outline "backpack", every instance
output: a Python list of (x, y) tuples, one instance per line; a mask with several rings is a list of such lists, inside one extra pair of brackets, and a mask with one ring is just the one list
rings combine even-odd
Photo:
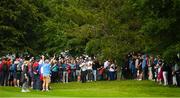
[(13, 72), (15, 69), (15, 65), (14, 64), (10, 65), (10, 66), (9, 70)]

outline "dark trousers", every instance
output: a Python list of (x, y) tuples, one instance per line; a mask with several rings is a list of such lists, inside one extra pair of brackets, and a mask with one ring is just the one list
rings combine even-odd
[(35, 76), (33, 80), (33, 89), (37, 90), (41, 90), (41, 85), (40, 80), (38, 76)]
[(104, 80), (108, 80), (110, 76), (109, 74), (109, 70), (107, 69), (106, 68), (103, 74), (103, 76)]
[(115, 80), (115, 72), (109, 72), (110, 80)]
[(146, 68), (143, 68), (143, 79), (146, 80), (148, 79), (148, 67), (144, 67)]
[(71, 71), (71, 81), (75, 81), (76, 79), (76, 71), (77, 70), (73, 69)]
[(177, 86), (180, 87), (180, 72), (176, 72), (176, 74)]
[(87, 70), (88, 81), (89, 80), (93, 80), (93, 75), (92, 70)]
[(84, 71), (81, 71), (81, 79), (82, 83), (86, 82), (86, 73), (88, 72)]
[(5, 85), (3, 86), (7, 85), (8, 79), (9, 74), (8, 73), (7, 71), (2, 71), (2, 76), (1, 85)]
[(0, 73), (0, 86), (2, 86), (2, 70)]
[(52, 74), (51, 78), (53, 83), (56, 82), (58, 82), (58, 78), (59, 78), (58, 76), (58, 72), (52, 72)]

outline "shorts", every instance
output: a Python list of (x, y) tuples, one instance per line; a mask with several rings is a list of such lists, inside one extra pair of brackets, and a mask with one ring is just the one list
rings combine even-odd
[(16, 77), (17, 80), (20, 80), (21, 78), (21, 72), (17, 72)]
[(13, 74), (14, 79), (18, 78), (17, 77), (17, 75), (15, 71)]
[(43, 77), (43, 81), (47, 81), (45, 82), (50, 83), (50, 76), (48, 75), (44, 76)]
[(8, 80), (11, 81), (13, 81), (13, 73), (11, 71), (8, 77)]

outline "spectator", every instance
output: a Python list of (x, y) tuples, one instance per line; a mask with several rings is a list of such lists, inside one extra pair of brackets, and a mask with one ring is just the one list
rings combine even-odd
[(167, 86), (168, 84), (168, 66), (164, 63), (162, 66), (162, 70), (164, 83), (164, 86)]
[(95, 60), (92, 66), (93, 72), (93, 76), (95, 82), (97, 79), (97, 68), (100, 66), (98, 60)]
[(80, 65), (81, 62), (79, 58), (77, 58), (76, 61), (75, 65), (76, 63), (76, 73), (77, 81), (80, 82), (80, 80), (81, 74), (79, 73), (81, 73), (80, 68), (81, 70)]
[(22, 87), (22, 91), (20, 92), (30, 92), (28, 88), (28, 84), (29, 80), (28, 75), (28, 63), (30, 62), (27, 61), (26, 60), (22, 66), (22, 83), (23, 83)]
[(179, 69), (179, 68), (177, 64), (174, 64), (173, 68), (172, 66), (172, 74), (173, 80), (172, 78), (173, 83), (171, 83), (175, 86), (177, 86), (177, 84), (176, 73)]
[(148, 58), (148, 73), (149, 71), (148, 76), (149, 74), (148, 78), (149, 80), (153, 80), (153, 76), (154, 70), (153, 72), (154, 65), (153, 64), (154, 60), (153, 56), (150, 56), (149, 60)]
[(137, 80), (142, 80), (142, 65), (141, 56), (140, 55), (136, 57), (135, 64), (137, 71)]
[(67, 66), (67, 61), (64, 61), (62, 65), (63, 73), (63, 83), (68, 83), (68, 72), (67, 68), (68, 64)]
[(103, 70), (104, 74), (103, 72), (103, 78), (107, 80), (108, 80), (109, 76), (110, 61), (109, 63), (110, 60), (106, 60), (104, 63), (104, 72)]
[(33, 77), (34, 79), (33, 71), (33, 67), (34, 59), (33, 58), (29, 60), (28, 67), (28, 76), (30, 87), (33, 88)]
[(8, 77), (8, 69), (7, 58), (6, 58), (2, 60), (2, 78), (3, 82), (2, 80), (2, 85), (6, 86), (7, 85)]
[(2, 75), (2, 62), (0, 57), (0, 86), (2, 86), (2, 80), (3, 82)]
[(50, 66), (51, 66), (48, 59), (46, 59), (44, 64), (42, 65), (42, 69), (43, 83), (43, 90), (41, 91), (49, 91), (49, 87), (48, 89), (50, 81)]
[(85, 83), (86, 81), (87, 68), (86, 62), (85, 61), (80, 65), (81, 69), (81, 79), (82, 83)]
[(58, 82), (58, 75), (59, 67), (56, 60), (54, 60), (52, 64), (51, 71), (52, 73), (51, 78), (52, 82)]
[(38, 60), (37, 58), (33, 65), (33, 89), (38, 90), (40, 90), (40, 81), (39, 77), (40, 73), (39, 75), (38, 70), (39, 64)]
[(16, 71), (17, 77), (16, 76), (17, 85), (19, 88), (21, 85), (20, 86), (21, 82), (20, 84), (21, 80), (22, 76), (21, 78), (22, 71), (22, 67), (23, 61), (22, 59), (18, 59), (18, 63), (16, 67)]
[(109, 71), (110, 79), (111, 80), (115, 80), (115, 65), (113, 61), (112, 64), (111, 63)]
[(76, 64), (75, 66), (76, 63), (74, 59), (75, 58), (72, 58), (69, 65), (70, 65), (71, 69), (70, 67), (71, 71), (71, 76), (70, 74), (71, 81), (75, 81), (76, 75)]
[(15, 82), (13, 81), (15, 77), (15, 64), (11, 64), (9, 70), (9, 74), (8, 81), (9, 79), (8, 83), (9, 81), (8, 85), (11, 86), (15, 85), (16, 84), (12, 82)]
[(163, 74), (162, 67), (163, 63), (162, 60), (159, 60), (158, 65), (157, 63), (158, 73), (158, 77), (157, 77), (159, 85), (160, 84), (162, 84), (163, 78)]
[(88, 82), (92, 82), (93, 78), (92, 67), (93, 62), (90, 60), (87, 62), (86, 61), (87, 65), (86, 63), (87, 67), (87, 80)]
[(148, 69), (147, 65), (148, 65), (147, 59), (148, 61), (148, 56), (144, 54), (143, 56), (142, 54), (142, 78), (145, 80), (149, 79), (148, 78), (147, 72), (148, 74), (147, 70), (148, 71), (147, 67)]

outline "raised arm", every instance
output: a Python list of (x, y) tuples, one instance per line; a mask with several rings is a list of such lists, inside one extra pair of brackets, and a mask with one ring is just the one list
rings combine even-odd
[(52, 63), (55, 58), (55, 53), (54, 56), (50, 61), (50, 65)]

